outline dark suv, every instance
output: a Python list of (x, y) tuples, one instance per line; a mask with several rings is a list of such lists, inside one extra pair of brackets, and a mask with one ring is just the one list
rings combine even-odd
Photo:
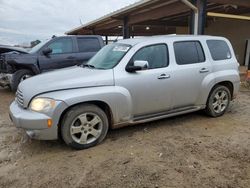
[(105, 45), (101, 36), (91, 35), (84, 36), (82, 35), (78, 35), (76, 36), (67, 36), (55, 37), (48, 41), (43, 42), (39, 44), (33, 48), (27, 53), (21, 53), (15, 52), (5, 53), (0, 55), (0, 86), (4, 87), (9, 86), (14, 91), (16, 90), (19, 83), (29, 77), (45, 72), (53, 70), (67, 67), (81, 64), (88, 61), (98, 51)]

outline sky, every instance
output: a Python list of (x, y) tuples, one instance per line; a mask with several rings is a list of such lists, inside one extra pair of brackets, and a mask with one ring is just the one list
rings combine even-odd
[(118, 9), (122, 8), (140, 0), (0, 0), (0, 44), (14, 45), (15, 44), (27, 44), (31, 41), (36, 39), (43, 40), (50, 38), (53, 35), (59, 36), (74, 28), (105, 15)]

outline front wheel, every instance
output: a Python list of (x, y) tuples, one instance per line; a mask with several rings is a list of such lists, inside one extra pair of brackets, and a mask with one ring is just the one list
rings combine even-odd
[(85, 149), (96, 145), (102, 141), (106, 137), (108, 129), (108, 120), (107, 116), (103, 110), (98, 107), (94, 105), (88, 104), (84, 104), (86, 105), (81, 105), (74, 107), (66, 113), (63, 119), (61, 127), (61, 135), (65, 143), (70, 146), (76, 149)]
[(16, 91), (18, 87), (19, 83), (32, 76), (33, 76), (33, 72), (27, 69), (22, 69), (17, 71), (13, 74), (12, 79), (10, 85), (10, 87), (12, 91)]
[(219, 85), (215, 87), (210, 94), (208, 99), (206, 108), (205, 110), (208, 115), (214, 117), (218, 117), (223, 115), (226, 111), (230, 103), (231, 99), (231, 94), (228, 88), (224, 86), (220, 85)]

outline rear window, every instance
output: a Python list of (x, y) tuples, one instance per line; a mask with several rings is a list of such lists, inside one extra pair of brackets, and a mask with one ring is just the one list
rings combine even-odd
[(201, 45), (199, 41), (182, 41), (180, 42), (175, 42), (174, 44), (174, 48), (176, 61), (178, 65), (184, 65), (189, 64), (200, 63), (205, 61), (205, 56)]
[(228, 46), (226, 42), (222, 40), (207, 40), (207, 44), (210, 51), (212, 57), (214, 61), (223, 60), (230, 59), (232, 57), (229, 46)]
[(81, 52), (96, 52), (100, 50), (101, 48), (99, 41), (97, 38), (77, 38), (77, 41), (80, 53)]

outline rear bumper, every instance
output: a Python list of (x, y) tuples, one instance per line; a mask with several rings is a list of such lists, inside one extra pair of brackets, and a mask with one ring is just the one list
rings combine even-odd
[(234, 82), (233, 85), (234, 91), (233, 89), (233, 94), (232, 99), (235, 99), (237, 96), (239, 92), (240, 88), (240, 81), (236, 82)]
[(25, 109), (21, 108), (14, 100), (10, 106), (10, 110), (9, 115), (10, 113), (10, 118), (14, 124), (17, 128), (23, 128), (30, 137), (35, 139), (42, 140), (54, 140), (58, 138), (57, 125), (52, 125), (49, 129), (47, 123), (48, 119), (52, 118), (42, 113), (35, 112)]

